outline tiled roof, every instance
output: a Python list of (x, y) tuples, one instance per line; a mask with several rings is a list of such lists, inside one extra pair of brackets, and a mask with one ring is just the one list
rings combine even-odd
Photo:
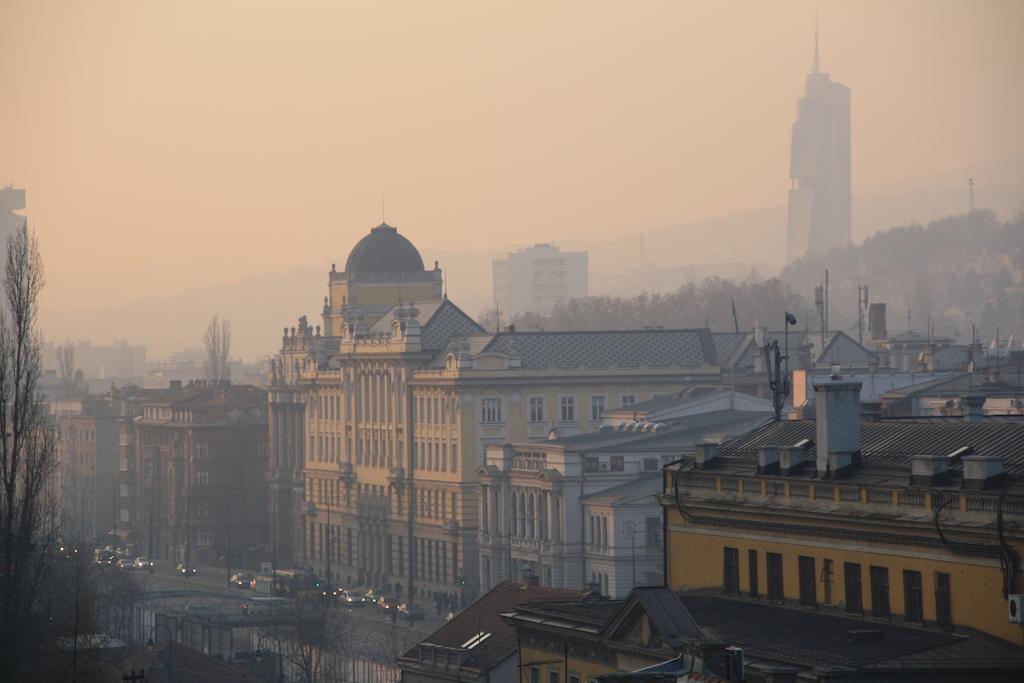
[[(470, 317), (449, 300), (445, 299), (440, 301), (418, 303), (414, 305), (419, 311), (418, 319), (421, 326), (421, 344), (424, 349), (432, 350), (444, 348), (454, 338), (481, 334), (485, 331)], [(390, 334), (396, 311), (401, 307), (395, 306), (370, 328), (370, 334)]]
[[(705, 629), (731, 645), (743, 648), (748, 657), (788, 662), (805, 666), (833, 666), (859, 668), (906, 660), (907, 664), (925, 664), (939, 660), (955, 663), (978, 662), (978, 657), (1024, 666), (1024, 649), (980, 634), (964, 637), (934, 630), (824, 613), (708, 594), (682, 594), (681, 599), (696, 621)], [(868, 629), (881, 633), (878, 639), (852, 639), (849, 632)]]
[(595, 594), (584, 599), (558, 600), (549, 600), (523, 603), (517, 607), (517, 612), (543, 617), (558, 619), (566, 619), (600, 628), (613, 616), (624, 603), (625, 599), (608, 599)]
[[(958, 417), (951, 420), (921, 420), (909, 419), (873, 421), (861, 421), (860, 426), (861, 457), (866, 463), (908, 465), (913, 455), (947, 455), (964, 446), (972, 446), (974, 454), (1001, 456), (1007, 472), (1024, 472), (1024, 421), (998, 420), (987, 419), (977, 422), (966, 422)], [(785, 420), (771, 422), (740, 437), (724, 443), (719, 450), (720, 456), (755, 459), (760, 448), (791, 446), (803, 439), (816, 439), (816, 422), (812, 420)], [(812, 457), (815, 449), (810, 449)]]
[[(503, 581), (482, 596), (448, 622), (439, 628), (420, 643), (425, 646), (434, 645), (452, 648), (460, 648), (472, 638), (482, 632), (492, 634), (471, 650), (471, 658), (464, 666), (484, 673), (515, 652), (517, 645), (516, 632), (498, 615), (515, 609), (524, 602), (540, 600), (563, 600), (581, 597), (581, 591), (535, 586)], [(400, 658), (400, 664), (410, 665), (418, 661), (415, 647)]]
[(523, 368), (573, 368), (694, 367), (717, 366), (717, 356), (712, 336), (707, 329), (687, 330), (652, 330), (553, 332), (508, 332), (495, 334), (483, 351), (521, 356)]
[(713, 341), (719, 365), (725, 366), (736, 351), (749, 335), (749, 333), (720, 333), (712, 333)]

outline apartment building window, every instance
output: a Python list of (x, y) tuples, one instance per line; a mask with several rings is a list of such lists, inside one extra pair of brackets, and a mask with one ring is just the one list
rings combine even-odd
[(544, 401), (544, 397), (538, 396), (529, 397), (529, 422), (544, 422), (545, 418)]
[(622, 407), (634, 405), (637, 401), (637, 394), (621, 394), (621, 405)]
[(565, 422), (574, 422), (576, 418), (575, 415), (575, 396), (562, 396), (560, 399), (560, 421)]
[(530, 683), (540, 683), (540, 669), (536, 666), (532, 666), (529, 670), (529, 675)]
[(452, 444), (450, 449), (450, 453), (451, 471), (456, 472), (458, 468), (458, 448), (456, 444)]
[(748, 564), (749, 596), (755, 598), (759, 598), (759, 585), (758, 558), (758, 554), (756, 550), (748, 550)]
[(591, 396), (590, 403), (590, 417), (591, 421), (600, 421), (606, 404), (606, 397), (602, 395), (598, 396)]
[(656, 547), (660, 545), (661, 518), (657, 517), (645, 517), (645, 534), (647, 547)]
[(623, 472), (625, 468), (624, 465), (624, 456), (610, 456), (610, 471), (617, 472)]
[(862, 596), (861, 564), (846, 562), (844, 566), (845, 610), (847, 612), (861, 615), (863, 611)]
[(643, 471), (657, 471), (659, 467), (657, 458), (643, 458)]
[(548, 683), (559, 683), (560, 679), (559, 671), (555, 669), (549, 669), (548, 673), (549, 675), (548, 679)]
[(873, 617), (889, 619), (891, 614), (888, 569), (884, 567), (871, 566), (870, 571), (871, 593), (872, 598), (871, 613)]
[(723, 583), (724, 591), (728, 594), (739, 594), (740, 575), (739, 562), (739, 552), (737, 548), (725, 547), (723, 561)]
[(951, 628), (953, 624), (951, 605), (951, 595), (950, 574), (940, 572), (935, 574), (936, 619), (937, 625), (943, 628)]
[(584, 462), (584, 473), (594, 473), (598, 472), (600, 468), (599, 463), (599, 458), (595, 457), (585, 457)]
[(816, 582), (815, 559), (811, 557), (801, 556), (798, 559), (799, 581), (799, 603), (804, 606), (817, 606), (816, 591)]
[(196, 445), (196, 458), (199, 460), (209, 460), (209, 445), (206, 443), (201, 443)]
[(496, 424), (502, 422), (501, 398), (483, 398), (481, 406), (481, 422), (487, 424)]
[(208, 470), (199, 470), (196, 474), (196, 478), (197, 486), (202, 487), (208, 487), (210, 483), (210, 474)]
[(569, 672), (568, 679), (568, 683), (581, 683), (580, 674), (575, 672)]
[(768, 599), (775, 602), (784, 602), (783, 559), (781, 554), (773, 553), (767, 553), (766, 556), (768, 585), (767, 583)]
[(904, 597), (904, 617), (905, 621), (920, 623), (924, 622), (923, 607), (922, 577), (920, 572), (908, 570), (903, 570)]

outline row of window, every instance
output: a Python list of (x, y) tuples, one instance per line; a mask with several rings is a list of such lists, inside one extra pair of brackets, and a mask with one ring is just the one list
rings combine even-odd
[[(561, 683), (561, 676), (564, 669), (554, 664), (549, 664), (546, 670), (547, 678), (543, 680), (547, 683)], [(529, 670), (530, 683), (542, 683), (541, 670), (539, 666), (533, 665)], [(569, 671), (568, 674), (568, 683), (581, 683), (581, 674)], [(597, 678), (589, 678), (587, 683), (597, 683)]]
[(431, 442), (413, 442), (412, 469), (439, 472), (458, 472), (458, 445), (453, 443), (446, 449), (444, 444)]
[[(485, 424), (499, 424), (504, 423), (503, 407), (503, 400), (499, 397), (486, 397), (481, 400), (481, 422)], [(558, 412), (557, 417), (559, 422), (574, 422), (578, 420), (577, 413), (576, 396), (572, 395), (559, 396)], [(548, 422), (546, 403), (546, 396), (530, 396), (528, 400), (528, 421), (534, 423)], [(607, 397), (603, 395), (591, 395), (589, 418), (592, 422), (600, 421), (607, 406)], [(622, 407), (635, 404), (638, 398), (636, 394), (622, 394), (620, 398)]]
[(435, 397), (419, 397), (417, 400), (417, 420), (422, 423), (443, 424), (456, 424), (457, 407), (455, 400), (451, 400)]
[[(883, 566), (869, 565), (870, 616), (887, 620), (892, 618), (889, 569)], [(902, 570), (904, 606), (903, 616), (905, 622), (924, 623), (922, 576), (920, 571)], [(858, 563), (843, 562), (844, 610), (852, 614), (864, 615), (862, 565)], [(819, 576), (816, 557), (798, 556), (799, 605), (817, 608)], [(947, 628), (952, 626), (950, 574), (936, 571), (935, 578), (936, 625)], [(782, 554), (766, 552), (767, 600), (782, 603), (785, 598), (783, 564)], [(740, 553), (737, 548), (725, 547), (723, 561), (723, 587), (726, 593), (740, 594)], [(748, 596), (760, 598), (758, 552), (750, 549), (748, 553)], [(823, 559), (820, 575), (826, 605), (833, 603), (832, 587), (834, 570), (832, 559)]]

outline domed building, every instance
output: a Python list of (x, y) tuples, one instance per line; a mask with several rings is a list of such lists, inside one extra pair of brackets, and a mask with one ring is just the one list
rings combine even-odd
[(354, 246), (347, 259), (344, 271), (337, 271), (333, 265), (329, 277), (329, 290), (323, 313), (325, 333), (330, 336), (340, 336), (342, 322), (348, 320), (353, 327), (370, 328), (395, 306), (402, 302), (422, 302), (437, 301), (443, 298), (442, 272), (435, 262), (432, 270), (425, 269), (422, 257), (416, 247), (393, 226), (383, 223), (375, 227)]

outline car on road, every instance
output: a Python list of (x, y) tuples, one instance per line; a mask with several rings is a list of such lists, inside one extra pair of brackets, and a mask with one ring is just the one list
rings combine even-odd
[(186, 567), (186, 565), (182, 563), (179, 563), (176, 568), (177, 573), (183, 576), (196, 575), (197, 571), (195, 567)]
[(154, 565), (153, 566), (153, 562), (146, 557), (137, 557), (134, 561), (134, 568), (139, 569), (152, 569)]
[(391, 613), (398, 609), (398, 601), (394, 598), (384, 595), (379, 595), (376, 602), (376, 605), (379, 611), (386, 613)]
[(230, 581), (231, 585), (238, 588), (247, 589), (252, 589), (253, 585), (254, 575), (247, 572), (240, 572), (231, 576)]
[(126, 558), (117, 561), (116, 565), (118, 569), (133, 569), (135, 568), (133, 560)]
[(357, 591), (353, 591), (345, 590), (340, 593), (340, 599), (343, 606), (350, 607), (362, 607), (366, 605), (366, 601), (364, 595)]
[(411, 621), (424, 620), (426, 615), (423, 609), (417, 605), (412, 603), (403, 602), (398, 605), (398, 612), (400, 617)]
[(102, 566), (112, 566), (117, 563), (117, 559), (113, 551), (104, 549), (105, 550), (96, 550), (94, 553), (94, 559), (96, 564)]

